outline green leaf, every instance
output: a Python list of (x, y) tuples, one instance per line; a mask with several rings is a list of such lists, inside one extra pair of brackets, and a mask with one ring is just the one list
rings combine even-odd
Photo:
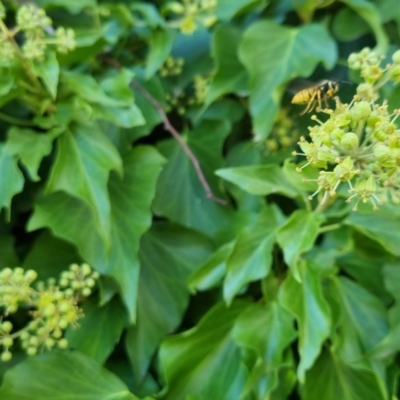
[(52, 236), (47, 230), (39, 235), (23, 262), (22, 266), (25, 270), (32, 269), (36, 271), (40, 280), (45, 280), (49, 278), (57, 278), (61, 272), (67, 270), (72, 263), (77, 263), (81, 262), (81, 258), (78, 253), (76, 248), (70, 245), (70, 244)]
[(234, 240), (223, 245), (212, 254), (192, 275), (189, 280), (188, 284), (191, 290), (206, 290), (217, 286), (221, 283), (226, 271), (227, 265), (227, 261), (234, 248), (235, 242)]
[(387, 397), (383, 395), (379, 387), (378, 380), (375, 374), (370, 371), (361, 369), (354, 369), (342, 362), (334, 352), (324, 351), (318, 359), (314, 366), (306, 375), (306, 382), (302, 391), (302, 400), (317, 400), (321, 399), (328, 400), (387, 400)]
[(113, 123), (113, 124), (122, 128), (131, 128), (139, 125), (143, 125), (145, 121), (142, 113), (135, 103), (127, 107), (115, 107), (111, 108), (103, 105), (94, 104), (92, 105), (93, 117)]
[(400, 267), (398, 262), (391, 262), (384, 265), (383, 270), (383, 276), (385, 287), (396, 300), (396, 302), (400, 302)]
[(258, 8), (264, 7), (270, 2), (266, 0), (237, 0), (233, 2), (229, 0), (219, 0), (217, 3), (217, 7), (215, 12), (218, 19), (223, 21), (232, 19), (234, 17), (244, 11), (248, 11), (256, 7), (260, 7)]
[(235, 341), (241, 346), (252, 350), (256, 352), (258, 360), (250, 373), (248, 389), (256, 390), (257, 398), (266, 398), (278, 384), (278, 371), (284, 363), (284, 352), (288, 345), (295, 339), (296, 335), (293, 324), (293, 320), (289, 313), (276, 302), (268, 304), (255, 304), (251, 306), (239, 316), (234, 326), (233, 335)]
[(400, 248), (398, 244), (398, 233), (400, 230), (400, 217), (377, 212), (371, 212), (365, 213), (361, 211), (351, 213), (344, 222), (371, 239), (377, 242), (385, 249), (389, 252), (397, 256), (400, 256)]
[(333, 20), (333, 31), (337, 39), (341, 41), (352, 41), (357, 39), (366, 34), (370, 29), (368, 25), (362, 17), (350, 8), (344, 8), (340, 10), (336, 14)]
[(83, 75), (79, 73), (69, 71), (63, 73), (63, 77), (68, 87), (71, 91), (75, 93), (83, 99), (90, 103), (99, 104), (108, 107), (119, 107), (130, 106), (132, 102), (132, 99), (120, 99), (114, 98), (106, 94), (102, 87), (100, 85), (92, 76), (88, 75)]
[[(133, 87), (132, 86), (135, 97), (135, 103), (141, 111), (145, 122), (143, 125), (133, 127), (129, 130), (128, 135), (130, 143), (139, 138), (150, 134), (155, 126), (162, 122), (161, 116), (154, 106), (150, 103), (148, 99), (144, 97), (142, 93)], [(137, 70), (135, 80), (153, 97), (162, 105), (164, 105), (165, 97), (164, 89), (157, 75), (146, 81), (143, 78), (144, 73)]]
[(352, 9), (364, 19), (370, 26), (375, 35), (377, 43), (376, 47), (376, 51), (380, 53), (386, 53), (389, 43), (389, 41), (383, 26), (378, 10), (373, 3), (366, 0), (340, 0), (345, 4)]
[(212, 54), (216, 65), (217, 71), (210, 84), (207, 91), (206, 105), (211, 104), (214, 100), (223, 95), (229, 93), (242, 93), (247, 90), (247, 84), (248, 78), (247, 73), (243, 66), (239, 61), (237, 53), (237, 44), (240, 40), (241, 36), (241, 31), (232, 26), (226, 25), (221, 25), (215, 30), (212, 43)]
[[(97, 302), (92, 298), (83, 304), (84, 318), (79, 322), (79, 326), (68, 328), (65, 337), (68, 339), (69, 347), (86, 355), (100, 364), (103, 364), (112, 351), (119, 340), (126, 322), (126, 313), (123, 306), (117, 298), (115, 298), (102, 307), (98, 306)], [(96, 332), (96, 335), (88, 335), (88, 332)]]
[(297, 372), (300, 382), (304, 382), (305, 376), (305, 372), (311, 368), (321, 350), (322, 345), (329, 335), (331, 322), (330, 310), (322, 292), (321, 278), (317, 269), (310, 263), (302, 263), (299, 270), (302, 283), (297, 282), (290, 274), (282, 284), (279, 294), (279, 302), (295, 316), (299, 327), (299, 345), (300, 361)]
[(215, 172), (216, 174), (226, 180), (235, 184), (248, 193), (256, 195), (282, 194), (288, 197), (295, 197), (298, 195), (298, 191), (287, 181), (280, 167), (276, 165), (259, 165), (255, 166), (237, 167), (220, 169)]
[(289, 267), (295, 279), (299, 281), (301, 280), (298, 268), (298, 264), (301, 254), (311, 249), (318, 235), (318, 230), (322, 220), (320, 215), (303, 210), (296, 210), (290, 217), (284, 225), (280, 227), (277, 233), (277, 242), (282, 249), (284, 254), (284, 260)]
[[(161, 152), (169, 158), (158, 180), (156, 197), (153, 204), (154, 214), (169, 218), (173, 222), (179, 223), (184, 226), (202, 231), (208, 235), (212, 235), (220, 228), (228, 223), (232, 215), (232, 209), (208, 199), (190, 160), (179, 145), (174, 141), (166, 141), (160, 148)], [(204, 121), (189, 133), (187, 143), (197, 157), (204, 174), (215, 195), (219, 195), (217, 180), (213, 174), (215, 170), (220, 167), (223, 162), (222, 155), (222, 145), (229, 132), (229, 124), (225, 121)]]
[(152, 216), (150, 209), (150, 205), (154, 196), (156, 182), (164, 160), (156, 150), (151, 147), (141, 146), (134, 149), (124, 157), (124, 176), (122, 180), (115, 174), (111, 175), (108, 187), (110, 192), (111, 210), (111, 247), (108, 255), (103, 243), (96, 229), (96, 221), (92, 211), (84, 202), (60, 192), (46, 196), (38, 201), (35, 207), (35, 211), (28, 225), (29, 231), (44, 227), (49, 227), (55, 235), (77, 245), (80, 253), (86, 261), (99, 271), (113, 277), (118, 285), (119, 291), (128, 310), (130, 323), (135, 320), (136, 312), (137, 288), (139, 276), (139, 262), (137, 256), (141, 235), (150, 228)]
[[(382, 270), (382, 265), (388, 262), (387, 253), (383, 251), (379, 252), (371, 247), (372, 252), (363, 251), (363, 249), (357, 248), (353, 251), (348, 252), (336, 260), (336, 265), (340, 267), (345, 273), (370, 292), (381, 299), (386, 303), (391, 302), (391, 297), (387, 292), (385, 288)], [(344, 232), (341, 228), (337, 233), (344, 236)], [(358, 238), (356, 238), (356, 243)]]
[(33, 69), (36, 75), (41, 78), (46, 88), (50, 94), (53, 100), (57, 98), (57, 89), (59, 78), (59, 74), (60, 70), (55, 51), (51, 51), (46, 53), (45, 61), (35, 62), (32, 63)]
[(30, 129), (13, 126), (7, 133), (6, 151), (13, 156), (18, 156), (22, 163), (27, 168), (30, 178), (34, 181), (39, 181), (38, 170), (41, 162), (43, 158), (51, 153), (53, 141), (55, 137), (59, 135), (59, 130), (48, 131), (46, 134), (39, 134), (35, 131)]
[(244, 367), (241, 363), (240, 350), (233, 341), (230, 335), (235, 319), (249, 304), (242, 302), (236, 302), (228, 309), (221, 303), (212, 308), (202, 319), (197, 326), (189, 331), (176, 335), (165, 340), (161, 347), (160, 358), (165, 373), (168, 389), (165, 400), (184, 400), (189, 395), (196, 395), (200, 398), (224, 400), (231, 400), (237, 398), (237, 394), (241, 392), (245, 377)]
[(344, 319), (342, 323), (347, 326), (349, 325), (353, 327), (363, 347), (363, 351), (369, 351), (379, 343), (389, 332), (386, 310), (382, 302), (368, 291), (347, 278), (341, 277), (336, 280), (338, 288), (338, 296), (341, 302), (342, 308), (342, 314)]
[(187, 279), (197, 266), (203, 262), (210, 253), (212, 249), (209, 239), (200, 234), (181, 227), (163, 223), (157, 223), (142, 237), (139, 255), (141, 269), (139, 282), (137, 316), (137, 324), (130, 327), (127, 333), (125, 344), (137, 381), (142, 381), (148, 369), (153, 354), (163, 338), (174, 331), (181, 322), (183, 314), (187, 307), (189, 300), (189, 292), (187, 286)]
[(58, 140), (58, 152), (47, 187), (49, 193), (61, 190), (86, 202), (92, 209), (96, 216), (97, 224), (97, 229), (105, 242), (109, 244), (111, 231), (111, 209), (107, 186), (110, 170), (115, 170), (122, 174), (122, 162), (119, 154), (113, 145), (96, 125), (76, 125), (70, 130), (66, 130)]
[(152, 31), (150, 38), (149, 45), (149, 52), (148, 57), (146, 63), (146, 79), (150, 78), (154, 75), (164, 62), (170, 54), (172, 47), (174, 41), (176, 36), (176, 30), (170, 29), (157, 29)]
[(53, 351), (37, 356), (28, 358), (14, 367), (5, 374), (4, 383), (0, 390), (0, 397), (9, 400), (54, 400), (59, 400), (83, 398), (87, 400), (134, 400), (135, 398), (119, 378), (105, 369), (88, 357), (77, 352), (59, 351)]
[(58, 7), (62, 7), (66, 9), (73, 14), (75, 14), (81, 11), (85, 8), (97, 7), (96, 6), (96, 1), (94, 0), (82, 0), (78, 1), (62, 0), (38, 0), (37, 3), (40, 7), (54, 6)]
[(261, 21), (253, 24), (244, 34), (239, 51), (239, 58), (250, 74), (250, 109), (253, 119), (256, 141), (267, 137), (277, 112), (282, 92), (281, 86), (289, 80), (299, 76), (305, 77), (311, 74), (319, 62), (323, 62), (326, 68), (332, 68), (337, 58), (336, 44), (330, 37), (328, 32), (323, 25), (305, 25), (298, 28), (291, 28), (279, 25), (271, 21)]
[(231, 253), (227, 262), (227, 274), (225, 278), (223, 290), (225, 300), (229, 305), (237, 293), (248, 283), (264, 278), (269, 274), (272, 262), (272, 252), (278, 227), (284, 222), (284, 218), (279, 209), (275, 205), (264, 209), (255, 225), (250, 227), (245, 231), (239, 235), (234, 246), (233, 252)]
[(22, 173), (18, 167), (18, 163), (17, 159), (8, 153), (4, 145), (0, 145), (0, 174), (1, 178), (0, 191), (0, 209), (5, 208), (9, 217), (10, 210), (12, 198), (18, 193), (22, 191), (24, 183), (24, 178)]
[(6, 95), (10, 92), (14, 85), (14, 81), (15, 79), (13, 71), (11, 68), (3, 68), (5, 67), (1, 68), (0, 79), (0, 96), (3, 96), (2, 97)]
[[(96, 219), (90, 207), (80, 200), (63, 192), (57, 192), (52, 194), (41, 197), (36, 200), (33, 214), (28, 223), (27, 231), (31, 231), (42, 228), (49, 228), (55, 236), (63, 239), (71, 244), (76, 245), (82, 258), (98, 271), (105, 274), (107, 270), (107, 265), (108, 255), (102, 239), (97, 231)], [(80, 222), (85, 220), (85, 223)]]

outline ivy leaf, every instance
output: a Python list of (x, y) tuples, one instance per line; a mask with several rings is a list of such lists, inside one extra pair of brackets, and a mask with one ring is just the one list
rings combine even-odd
[(24, 183), (24, 178), (22, 173), (19, 168), (17, 159), (8, 153), (5, 145), (0, 145), (0, 174), (1, 178), (0, 185), (0, 209), (6, 208), (8, 219), (10, 215), (10, 210), (12, 198), (18, 193), (22, 191)]
[(111, 209), (107, 186), (110, 171), (115, 170), (122, 174), (122, 162), (119, 153), (108, 139), (96, 125), (76, 125), (70, 130), (66, 130), (58, 140), (58, 152), (47, 187), (49, 193), (61, 190), (86, 202), (93, 209), (97, 222), (97, 229), (105, 242), (110, 244), (111, 224)]
[[(201, 398), (227, 400), (237, 397), (237, 393), (241, 392), (245, 377), (244, 367), (241, 363), (240, 351), (231, 338), (231, 331), (236, 318), (249, 304), (242, 302), (236, 302), (228, 309), (220, 303), (212, 308), (202, 319), (197, 326), (189, 331), (167, 338), (161, 346), (160, 355), (161, 362), (165, 372), (168, 390), (164, 400), (185, 400), (189, 395)], [(220, 379), (215, 379), (216, 375)]]
[(383, 24), (380, 17), (378, 10), (374, 4), (368, 1), (364, 0), (340, 0), (345, 4), (352, 9), (364, 19), (369, 25), (374, 33), (377, 42), (376, 51), (380, 53), (386, 53), (389, 43), (388, 38), (383, 28)]
[(38, 236), (29, 252), (25, 258), (22, 266), (25, 270), (32, 269), (36, 271), (40, 280), (45, 280), (49, 278), (57, 278), (61, 272), (67, 270), (72, 263), (80, 263), (81, 259), (75, 247), (70, 244), (55, 237), (47, 230), (46, 230)]
[(331, 320), (329, 307), (322, 293), (321, 278), (317, 269), (310, 263), (303, 262), (299, 269), (302, 284), (295, 280), (291, 274), (286, 278), (281, 287), (279, 294), (279, 302), (295, 316), (299, 327), (299, 345), (300, 361), (297, 372), (300, 382), (304, 382), (306, 371), (311, 368), (319, 354), (323, 343), (330, 333)]
[(226, 272), (227, 265), (227, 261), (232, 252), (235, 245), (235, 240), (223, 245), (212, 254), (192, 275), (189, 280), (188, 284), (191, 290), (206, 290), (217, 286), (222, 280)]
[(120, 99), (112, 97), (105, 93), (105, 92), (98, 82), (91, 76), (69, 71), (63, 73), (63, 78), (66, 82), (69, 89), (83, 99), (90, 103), (99, 104), (108, 107), (119, 107), (130, 106), (133, 100), (129, 99)]
[(171, 51), (173, 43), (175, 39), (176, 35), (176, 30), (172, 29), (159, 29), (161, 28), (153, 30), (150, 37), (149, 46), (150, 47), (146, 65), (146, 71), (145, 75), (147, 79), (151, 78), (157, 71), (168, 57)]
[[(207, 198), (202, 186), (191, 162), (180, 146), (173, 141), (168, 141), (159, 146), (160, 150), (169, 159), (158, 180), (156, 197), (153, 204), (153, 210), (156, 215), (164, 216), (175, 222), (190, 228), (196, 229), (212, 236), (217, 230), (228, 223), (233, 211), (227, 206), (221, 205)], [(189, 133), (187, 143), (197, 157), (204, 174), (215, 195), (219, 195), (217, 181), (213, 173), (223, 163), (222, 154), (222, 146), (231, 126), (226, 122), (204, 121)]]
[(77, 352), (59, 351), (54, 351), (33, 357), (29, 357), (5, 373), (3, 385), (0, 390), (0, 397), (9, 400), (23, 400), (28, 398), (32, 400), (41, 400), (48, 399), (57, 400), (79, 398), (87, 400), (105, 400), (111, 398), (117, 400), (133, 400), (137, 398), (131, 394), (123, 382), (116, 376), (99, 365), (90, 358)]
[(96, 229), (97, 224), (93, 212), (85, 203), (60, 192), (46, 196), (37, 202), (34, 213), (28, 224), (28, 229), (33, 230), (44, 227), (49, 227), (58, 236), (76, 245), (80, 253), (87, 262), (99, 271), (113, 277), (117, 283), (119, 291), (128, 310), (130, 323), (135, 320), (136, 312), (137, 288), (139, 276), (139, 262), (137, 256), (141, 235), (150, 228), (152, 216), (150, 209), (150, 205), (154, 196), (156, 182), (164, 160), (153, 147), (140, 146), (133, 149), (124, 158), (124, 176), (122, 180), (115, 174), (111, 175), (108, 187), (110, 192), (111, 210), (111, 246), (108, 254)]
[(246, 91), (248, 78), (247, 73), (243, 66), (239, 61), (237, 53), (237, 44), (240, 40), (241, 36), (241, 31), (232, 26), (226, 25), (221, 25), (215, 30), (212, 43), (212, 54), (216, 64), (217, 71), (210, 84), (207, 91), (206, 105), (210, 104), (216, 99), (226, 93), (240, 93)]
[(288, 197), (296, 197), (299, 193), (287, 180), (280, 167), (276, 165), (258, 165), (254, 166), (237, 167), (220, 169), (215, 172), (217, 176), (219, 176), (228, 181), (233, 183), (248, 193), (256, 195), (282, 194)]
[(275, 206), (271, 206), (262, 211), (259, 218), (254, 226), (250, 226), (247, 230), (239, 235), (234, 246), (234, 248), (227, 262), (227, 274), (224, 283), (223, 291), (225, 301), (230, 304), (235, 295), (242, 289), (245, 284), (264, 278), (269, 274), (272, 262), (272, 251), (275, 240), (276, 232), (279, 226), (284, 222), (284, 218), (279, 209)]
[(115, 107), (111, 108), (103, 105), (95, 104), (91, 106), (91, 108), (93, 113), (92, 117), (111, 122), (115, 125), (122, 128), (131, 128), (139, 125), (143, 125), (145, 121), (141, 111), (136, 104), (132, 104), (127, 107)]
[(295, 279), (301, 281), (300, 275), (298, 269), (298, 262), (301, 254), (311, 249), (318, 235), (318, 229), (323, 219), (317, 214), (303, 210), (296, 210), (290, 217), (283, 226), (280, 227), (277, 233), (277, 241), (279, 245), (283, 250), (285, 262), (289, 267)]
[(323, 62), (326, 68), (332, 68), (337, 58), (337, 51), (335, 42), (331, 39), (327, 30), (323, 25), (305, 25), (298, 28), (291, 28), (279, 25), (271, 21), (261, 21), (253, 24), (244, 34), (239, 51), (239, 58), (250, 74), (250, 110), (253, 118), (256, 140), (260, 140), (267, 137), (276, 115), (282, 94), (281, 85), (297, 76), (309, 76), (315, 68), (319, 62)]
[(256, 7), (264, 7), (270, 2), (267, 0), (237, 0), (233, 3), (232, 1), (228, 0), (219, 0), (217, 4), (216, 13), (218, 20), (229, 20), (239, 14), (243, 11), (248, 11)]
[(284, 352), (288, 345), (295, 339), (296, 335), (293, 324), (293, 320), (290, 314), (276, 302), (268, 304), (255, 304), (251, 306), (239, 316), (234, 326), (233, 335), (235, 341), (241, 346), (256, 352), (258, 360), (250, 374), (248, 382), (248, 391), (256, 389), (257, 398), (267, 398), (278, 384), (278, 372), (284, 363)]
[[(85, 302), (83, 305), (84, 318), (79, 321), (79, 327), (68, 328), (65, 337), (68, 339), (69, 347), (86, 355), (100, 364), (103, 364), (114, 348), (120, 337), (124, 328), (126, 321), (126, 313), (122, 305), (115, 296), (112, 300), (102, 307), (99, 307), (96, 301), (92, 298)], [(88, 335), (89, 331), (96, 332), (96, 335)]]
[(197, 266), (202, 263), (212, 250), (211, 243), (207, 237), (191, 230), (166, 223), (160, 223), (154, 225), (142, 238), (139, 254), (141, 269), (138, 294), (137, 323), (129, 328), (126, 338), (125, 343), (136, 378), (138, 382), (144, 378), (154, 352), (163, 337), (174, 331), (181, 322), (182, 317), (189, 301), (189, 292), (187, 286), (187, 279)]
[(397, 256), (400, 256), (400, 248), (398, 245), (398, 235), (397, 233), (400, 229), (400, 217), (392, 215), (387, 215), (383, 213), (371, 213), (373, 212), (365, 213), (361, 211), (352, 213), (351, 213), (344, 222), (360, 232), (378, 243), (389, 252)]
[(338, 288), (338, 297), (341, 302), (343, 319), (342, 324), (345, 326), (351, 326), (355, 331), (363, 347), (364, 352), (372, 349), (382, 340), (386, 337), (389, 332), (386, 310), (384, 306), (380, 300), (365, 289), (349, 279), (344, 277), (340, 277), (335, 280)]
[(306, 375), (306, 382), (302, 391), (302, 400), (315, 400), (319, 399), (330, 400), (386, 400), (387, 398), (382, 392), (379, 387), (378, 380), (373, 372), (363, 369), (354, 369), (342, 362), (338, 356), (333, 352), (324, 351), (318, 359), (314, 366)]
[[(3, 66), (2, 71), (0, 78), (0, 96), (4, 96), (8, 94), (12, 89), (13, 88), (15, 79), (13, 71), (11, 68), (4, 68)], [(0, 104), (4, 104), (2, 101)]]
[(18, 156), (22, 163), (27, 168), (30, 178), (34, 181), (39, 181), (38, 170), (41, 162), (43, 158), (51, 153), (53, 140), (60, 134), (60, 130), (55, 129), (47, 132), (46, 134), (39, 134), (34, 130), (13, 126), (8, 132), (7, 136), (8, 136), (6, 144), (6, 151), (13, 156)]
[(45, 61), (36, 62), (32, 63), (33, 70), (37, 76), (41, 78), (46, 88), (50, 94), (53, 100), (55, 100), (57, 96), (57, 89), (59, 78), (59, 74), (60, 70), (55, 51), (51, 51), (46, 53)]

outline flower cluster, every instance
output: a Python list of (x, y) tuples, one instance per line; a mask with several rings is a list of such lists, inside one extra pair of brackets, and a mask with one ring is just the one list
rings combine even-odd
[(164, 9), (167, 12), (171, 12), (180, 16), (181, 17), (172, 23), (173, 26), (178, 26), (183, 34), (190, 35), (195, 32), (199, 24), (208, 27), (212, 26), (216, 21), (215, 11), (217, 4), (217, 0), (183, 0), (182, 3), (176, 1), (168, 3)]
[[(55, 46), (58, 52), (66, 53), (76, 47), (74, 30), (60, 27), (54, 32), (51, 19), (46, 14), (44, 10), (32, 4), (24, 5), (19, 8), (16, 14), (16, 27), (10, 31), (4, 23), (6, 15), (6, 9), (0, 1), (0, 57), (3, 63), (9, 63), (20, 56), (30, 60), (43, 60), (48, 46)], [(23, 42), (21, 48), (15, 39), (15, 35), (23, 33)]]
[(275, 123), (272, 129), (270, 134), (264, 143), (268, 153), (274, 152), (281, 149), (288, 149), (292, 147), (296, 142), (299, 138), (300, 134), (298, 128), (296, 128), (293, 118), (290, 118), (288, 114), (288, 110), (283, 108), (279, 112), (276, 118)]
[(393, 64), (381, 65), (384, 58), (377, 55), (367, 48), (358, 53), (351, 54), (348, 61), (350, 69), (359, 70), (364, 82), (358, 85), (356, 94), (350, 104), (342, 104), (337, 97), (335, 110), (321, 110), (330, 116), (324, 123), (315, 116), (310, 117), (319, 124), (309, 127), (310, 135), (310, 142), (302, 137), (299, 143), (302, 153), (293, 153), (302, 155), (307, 158), (307, 162), (299, 171), (307, 165), (311, 165), (321, 170), (317, 179), (318, 189), (310, 198), (318, 194), (322, 196), (321, 204), (327, 203), (329, 199), (335, 196), (340, 185), (344, 182), (348, 185), (349, 196), (347, 202), (355, 201), (353, 210), (357, 210), (359, 201), (372, 203), (374, 209), (380, 204), (389, 201), (400, 204), (400, 131), (395, 122), (400, 114), (400, 110), (390, 110), (390, 106), (387, 101), (379, 102), (379, 89), (389, 81), (396, 83), (400, 81), (400, 51), (395, 52), (392, 57)]
[(162, 77), (168, 77), (180, 75), (182, 72), (184, 63), (184, 59), (182, 58), (175, 58), (171, 56), (169, 56), (161, 67), (159, 71), (159, 72)]
[[(21, 268), (10, 269), (5, 267), (0, 273), (0, 307), (4, 312), (4, 316), (0, 320), (0, 345), (3, 349), (0, 357), (2, 361), (9, 361), (12, 356), (10, 349), (13, 345), (16, 338), (20, 339), (22, 347), (28, 355), (35, 355), (39, 350), (50, 349), (55, 347), (64, 348), (68, 347), (68, 342), (63, 336), (63, 332), (68, 326), (77, 322), (83, 315), (77, 303), (81, 298), (89, 296), (99, 276), (98, 272), (93, 272), (88, 264), (72, 264), (69, 270), (62, 273), (58, 284), (54, 279), (50, 279), (45, 283), (40, 281), (34, 289), (31, 284), (37, 279), (37, 273), (32, 270), (25, 271)], [(19, 309), (29, 307), (32, 319), (23, 329), (13, 332), (13, 325), (11, 321), (2, 319), (13, 314)]]

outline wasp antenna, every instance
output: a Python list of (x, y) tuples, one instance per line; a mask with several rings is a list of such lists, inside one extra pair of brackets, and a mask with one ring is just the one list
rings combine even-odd
[(353, 83), (348, 81), (339, 81), (336, 83), (344, 84), (342, 83), (346, 84), (353, 85)]

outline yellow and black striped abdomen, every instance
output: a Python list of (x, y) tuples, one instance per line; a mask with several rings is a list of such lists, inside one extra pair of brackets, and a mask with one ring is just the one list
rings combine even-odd
[(291, 103), (294, 104), (305, 104), (309, 103), (309, 102), (315, 94), (315, 92), (319, 90), (318, 86), (314, 87), (312, 87), (305, 89), (304, 89), (296, 93), (293, 97)]

